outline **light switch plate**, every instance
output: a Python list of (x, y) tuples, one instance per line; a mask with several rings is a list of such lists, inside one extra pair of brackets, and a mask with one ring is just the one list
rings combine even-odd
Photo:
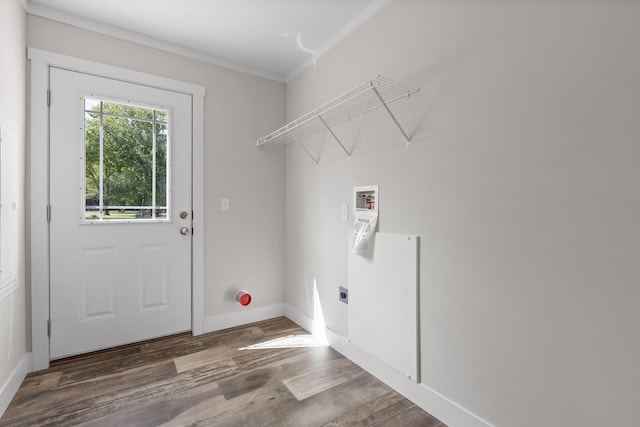
[(346, 222), (349, 220), (349, 205), (347, 204), (342, 204), (341, 207), (341, 214), (340, 212), (341, 217), (341, 221)]
[(230, 209), (230, 202), (229, 198), (221, 198), (221, 211), (229, 211)]

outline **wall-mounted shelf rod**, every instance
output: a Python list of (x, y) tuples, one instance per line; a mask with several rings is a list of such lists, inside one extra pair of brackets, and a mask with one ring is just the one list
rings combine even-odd
[[(320, 131), (327, 130), (338, 143), (349, 157), (351, 153), (332, 129), (337, 125), (383, 106), (398, 128), (409, 146), (410, 139), (389, 107), (389, 104), (401, 99), (408, 97), (419, 90), (411, 88), (379, 75), (372, 78), (280, 128), (269, 134), (257, 140), (257, 146), (263, 145), (268, 142), (278, 142), (288, 144), (295, 142), (304, 147), (301, 140)], [(309, 151), (305, 149), (308, 154), (316, 163), (320, 162)]]

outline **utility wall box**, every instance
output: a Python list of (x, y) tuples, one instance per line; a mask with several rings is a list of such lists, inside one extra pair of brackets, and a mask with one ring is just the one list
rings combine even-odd
[(362, 212), (378, 212), (379, 204), (379, 193), (377, 185), (354, 187), (354, 200), (353, 204), (355, 213)]

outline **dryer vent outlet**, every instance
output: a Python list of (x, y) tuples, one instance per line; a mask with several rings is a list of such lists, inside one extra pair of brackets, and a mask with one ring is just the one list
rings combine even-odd
[(348, 289), (344, 287), (339, 287), (339, 300), (344, 303), (348, 304)]

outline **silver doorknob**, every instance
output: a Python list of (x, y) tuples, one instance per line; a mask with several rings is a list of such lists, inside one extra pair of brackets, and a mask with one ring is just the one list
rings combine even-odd
[(181, 227), (180, 230), (180, 234), (185, 235), (189, 234), (189, 228), (187, 227)]

